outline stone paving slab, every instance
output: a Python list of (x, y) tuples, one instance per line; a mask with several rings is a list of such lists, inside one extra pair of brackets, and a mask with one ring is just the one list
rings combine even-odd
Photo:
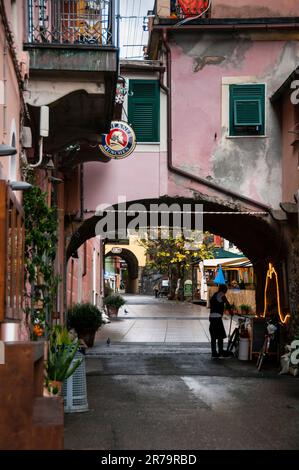
[[(198, 306), (175, 305), (164, 298), (155, 303), (152, 298), (138, 297), (128, 299), (130, 303), (126, 306), (132, 318), (124, 319), (125, 311), (121, 313), (120, 318), (101, 329), (94, 347), (87, 350), (86, 358), (89, 411), (82, 413), (65, 414), (65, 449), (128, 450), (221, 450), (292, 450), (299, 450), (299, 414), (298, 377), (278, 375), (277, 364), (266, 362), (262, 371), (258, 372), (254, 362), (240, 361), (235, 358), (211, 360), (210, 353), (207, 310), (203, 308), (198, 316)], [(109, 347), (106, 342), (108, 331), (112, 341)], [(201, 334), (196, 330), (195, 325), (201, 327)], [(146, 331), (150, 322), (150, 334)], [(225, 327), (229, 329), (229, 320)], [(245, 464), (241, 460), (238, 465)], [(169, 332), (167, 343), (167, 328)]]
[[(87, 378), (89, 411), (85, 413), (66, 414), (65, 419), (65, 448), (70, 449), (128, 450), (143, 449), (147, 450), (206, 449), (299, 449), (298, 425), (299, 421), (298, 379), (288, 376), (271, 375), (268, 370), (261, 375), (249, 375), (248, 364), (240, 364), (241, 361), (212, 363), (206, 354), (197, 355), (179, 354), (145, 357), (136, 354), (135, 357), (123, 355), (109, 358), (87, 358), (88, 374)], [(240, 371), (245, 365), (244, 375), (240, 375)]]

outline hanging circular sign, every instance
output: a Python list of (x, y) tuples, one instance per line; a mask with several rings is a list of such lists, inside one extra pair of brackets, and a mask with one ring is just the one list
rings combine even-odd
[(131, 154), (134, 150), (136, 146), (136, 138), (135, 133), (131, 127), (127, 122), (123, 121), (111, 121), (111, 128), (109, 134), (102, 134), (102, 142), (99, 146), (100, 149), (105, 156), (116, 159), (120, 159), (125, 158)]

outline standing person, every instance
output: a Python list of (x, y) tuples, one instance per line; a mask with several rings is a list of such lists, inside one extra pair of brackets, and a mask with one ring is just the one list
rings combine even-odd
[[(210, 300), (210, 314), (209, 318), (210, 324), (209, 329), (211, 337), (211, 341), (212, 359), (222, 357), (226, 357), (230, 356), (223, 350), (223, 339), (227, 337), (223, 323), (222, 318), (224, 311), (224, 307), (231, 309), (231, 306), (226, 297), (227, 287), (226, 285), (220, 285), (217, 292), (213, 294)], [(218, 341), (218, 352), (216, 345)]]
[(156, 283), (153, 288), (154, 294), (156, 299), (157, 297), (158, 299), (159, 287), (157, 283)]

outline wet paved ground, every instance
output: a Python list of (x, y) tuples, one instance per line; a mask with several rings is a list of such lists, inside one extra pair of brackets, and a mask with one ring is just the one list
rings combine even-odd
[[(193, 343), (197, 342), (201, 343), (205, 343), (209, 342), (209, 323), (208, 319), (209, 313), (206, 307), (189, 303), (170, 301), (164, 298), (155, 299), (147, 296), (126, 296), (127, 304), (120, 309), (118, 317), (109, 324), (107, 324), (100, 329), (97, 335), (97, 343), (106, 342), (108, 336), (112, 342), (126, 342), (124, 343), (137, 342), (174, 343), (178, 342)], [(224, 323), (228, 333), (230, 321), (229, 319), (224, 319)]]
[[(108, 348), (104, 337), (88, 353), (86, 357), (89, 412), (68, 414), (65, 419), (65, 448), (70, 449), (125, 450), (138, 449), (152, 450), (189, 449), (197, 450), (214, 449), (299, 449), (299, 377), (278, 376), (276, 366), (268, 364), (260, 374), (253, 363), (236, 359), (210, 360), (209, 343), (188, 341), (184, 343), (154, 342), (142, 345), (140, 341), (127, 343), (113, 341)], [(135, 316), (138, 312), (137, 299), (132, 299), (135, 303)], [(155, 315), (161, 311), (159, 304), (155, 308)], [(172, 308), (170, 313), (172, 317), (177, 315)], [(143, 303), (138, 314), (147, 304)], [(163, 309), (163, 316), (168, 307)]]

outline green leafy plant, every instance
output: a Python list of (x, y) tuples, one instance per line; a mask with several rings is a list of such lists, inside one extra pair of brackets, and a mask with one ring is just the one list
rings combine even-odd
[(79, 347), (79, 343), (77, 339), (72, 339), (69, 334), (66, 328), (56, 324), (50, 331), (49, 338), (49, 347), (48, 358), (46, 363), (47, 381), (63, 381), (70, 377), (81, 363), (81, 359), (77, 359), (76, 361), (72, 362)]
[(36, 323), (46, 332), (46, 327), (50, 322), (50, 316), (53, 311), (56, 304), (56, 299), (57, 291), (60, 280), (59, 276), (55, 275), (54, 261), (55, 261), (57, 249), (57, 212), (56, 207), (49, 207), (47, 203), (47, 194), (40, 189), (35, 183), (34, 174), (27, 174), (27, 181), (32, 184), (32, 188), (25, 192), (23, 201), (25, 216), (25, 283), (31, 287), (26, 293), (26, 299), (25, 312), (30, 319), (31, 339), (37, 339), (36, 331)]
[(125, 300), (124, 299), (121, 295), (117, 294), (112, 294), (104, 298), (104, 304), (118, 309), (119, 308), (125, 304)]
[(241, 308), (239, 309), (247, 314), (249, 313), (251, 309), (250, 305), (246, 304), (241, 304), (239, 308)]
[(85, 329), (93, 329), (97, 330), (103, 322), (101, 312), (98, 307), (90, 303), (79, 303), (74, 305), (67, 310), (67, 324), (69, 329), (74, 328), (79, 335), (80, 330)]
[(141, 240), (139, 243), (146, 251), (147, 262), (144, 273), (152, 274), (156, 273), (163, 274), (167, 274), (170, 281), (169, 290), (169, 294), (170, 298), (174, 297), (178, 279), (181, 279), (181, 284), (183, 287), (186, 275), (191, 273), (191, 266), (195, 261), (213, 257), (213, 250), (206, 240), (198, 241), (196, 232), (190, 235), (189, 239), (185, 241), (184, 237), (175, 237), (172, 235), (164, 236), (162, 227), (158, 232), (158, 236), (156, 240), (151, 239)]

